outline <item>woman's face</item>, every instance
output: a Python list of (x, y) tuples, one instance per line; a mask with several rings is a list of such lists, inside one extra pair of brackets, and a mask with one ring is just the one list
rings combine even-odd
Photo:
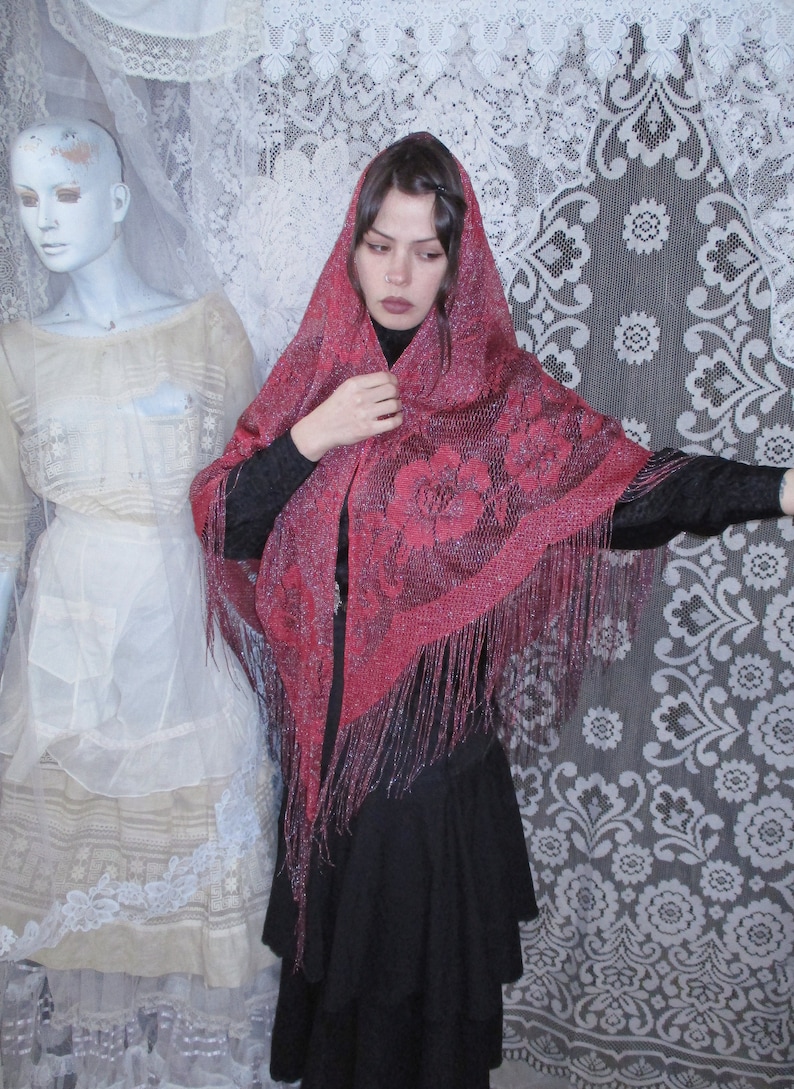
[(387, 329), (408, 330), (420, 324), (433, 306), (449, 262), (437, 236), (433, 220), (434, 194), (411, 195), (392, 188), (387, 193), (372, 225), (355, 251), (355, 263), (360, 285), (369, 315)]
[(42, 125), (22, 133), (13, 148), (10, 162), (13, 184), (19, 203), (19, 213), (24, 230), (45, 267), (51, 271), (71, 273), (89, 264), (109, 250), (117, 234), (117, 225), (123, 218), (127, 208), (128, 190), (118, 179), (118, 164), (111, 152), (101, 146), (87, 129), (83, 133), (78, 126), (67, 134), (60, 125)]

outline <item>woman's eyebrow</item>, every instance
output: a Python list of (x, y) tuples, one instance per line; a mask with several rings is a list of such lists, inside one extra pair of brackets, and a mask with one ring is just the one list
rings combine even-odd
[[(395, 241), (395, 238), (380, 230), (372, 226), (364, 233), (376, 233), (381, 237), (391, 241)], [(418, 239), (413, 240), (410, 244), (421, 244), (431, 242), (438, 241), (438, 235), (434, 235), (426, 238)]]

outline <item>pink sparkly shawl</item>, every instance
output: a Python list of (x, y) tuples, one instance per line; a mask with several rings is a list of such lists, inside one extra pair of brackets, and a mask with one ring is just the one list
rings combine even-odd
[[(384, 773), (395, 792), (407, 789), (422, 767), (441, 758), (463, 739), (472, 725), (500, 733), (516, 753), (535, 731), (559, 721), (575, 699), (585, 662), (594, 647), (603, 660), (616, 648), (616, 633), (630, 629), (648, 573), (648, 561), (616, 564), (607, 549), (613, 506), (646, 463), (649, 453), (625, 438), (618, 421), (601, 415), (545, 374), (536, 358), (520, 349), (470, 181), (461, 169), (467, 207), (455, 290), (448, 304), (452, 356), (445, 360), (433, 310), (394, 366), (404, 408), (404, 423), (394, 432), (327, 453), (283, 509), (265, 547), (255, 584), (255, 613), (265, 637), (256, 677), (280, 751), (287, 795), (285, 832), (293, 891), (300, 908), (299, 961), (309, 859), (330, 823), (345, 828)], [(253, 585), (228, 573), (235, 565), (223, 560), (225, 488), (235, 467), (291, 427), (348, 377), (387, 368), (373, 326), (346, 273), (359, 183), (343, 229), (319, 280), (301, 325), (256, 400), (247, 408), (223, 456), (199, 475), (193, 488), (194, 517), (207, 551), (210, 603), (253, 620)], [(340, 515), (346, 500), (349, 512), (349, 577), (341, 716), (330, 764), (323, 774), (322, 754), (333, 668), (334, 589)], [(251, 667), (240, 634), (227, 621), (224, 631)], [(440, 737), (433, 719), (449, 724)]]

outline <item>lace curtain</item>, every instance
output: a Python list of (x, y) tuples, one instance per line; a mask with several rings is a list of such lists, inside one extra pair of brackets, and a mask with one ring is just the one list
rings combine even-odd
[[(142, 5), (138, 17), (110, 0), (24, 0), (0, 18), (4, 141), (29, 120), (82, 99), (81, 113), (110, 119), (169, 233), (169, 280), (191, 293), (220, 283), (245, 322), (263, 377), (298, 323), (362, 165), (379, 149), (408, 130), (431, 129), (464, 161), (476, 186), (521, 343), (537, 353), (550, 373), (620, 419), (638, 442), (784, 466), (794, 464), (791, 388), (794, 384), (794, 9), (785, 2), (619, 3), (410, 2), (227, 0)], [(505, 1053), (520, 1084), (532, 1084), (529, 1066), (586, 1089), (789, 1089), (794, 1077), (791, 992), (794, 987), (794, 529), (785, 519), (734, 528), (713, 541), (682, 536), (671, 547), (634, 643), (604, 619), (603, 642), (623, 641), (618, 665), (590, 682), (570, 723), (527, 771), (515, 771), (542, 914), (524, 933), (526, 976), (507, 992)], [(8, 204), (3, 160), (0, 306), (7, 321), (41, 308), (45, 285), (18, 275), (21, 241)], [(140, 250), (155, 276), (164, 258), (147, 243)]]

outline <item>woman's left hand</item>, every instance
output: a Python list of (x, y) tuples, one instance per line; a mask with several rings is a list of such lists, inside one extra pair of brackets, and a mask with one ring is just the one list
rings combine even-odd
[(788, 469), (782, 479), (780, 495), (780, 503), (783, 513), (790, 515), (794, 515), (794, 469)]

